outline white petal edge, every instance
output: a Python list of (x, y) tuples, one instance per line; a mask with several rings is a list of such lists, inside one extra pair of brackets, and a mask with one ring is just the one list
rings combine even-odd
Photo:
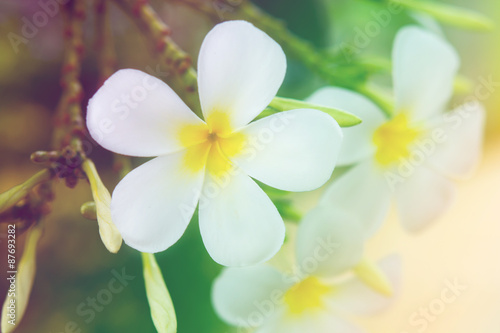
[(400, 289), (402, 270), (402, 265), (400, 257), (394, 254), (381, 259), (378, 264), (381, 270), (385, 273), (393, 288), (394, 293), (391, 297), (387, 297), (378, 293), (369, 287), (360, 280), (354, 276), (347, 281), (337, 286), (337, 290), (329, 297), (328, 302), (334, 311), (345, 314), (366, 315), (371, 315), (386, 309), (397, 299)]
[(204, 178), (204, 172), (193, 174), (184, 171), (182, 165), (185, 151), (155, 158), (133, 170), (123, 178), (113, 191), (111, 202), (111, 213), (113, 221), (120, 232), (126, 244), (142, 252), (153, 253), (163, 251), (175, 243), (182, 235), (191, 219), (197, 204)]
[(237, 128), (244, 126), (256, 117), (273, 99), (282, 83), (286, 72), (286, 58), (280, 46), (266, 34), (249, 23), (244, 21), (228, 21), (217, 25), (208, 33), (202, 44), (198, 61), (198, 82), (201, 105), (205, 119), (214, 111), (227, 112), (230, 116), (232, 127)]
[(318, 110), (304, 109), (297, 109), (272, 115), (254, 122), (239, 131), (245, 135), (247, 142), (242, 153), (231, 159), (252, 177), (268, 185), (282, 190), (293, 191), (306, 191), (313, 190), (321, 186), (330, 178), (335, 166), (342, 140), (342, 133), (338, 124), (332, 117)]
[(396, 205), (400, 220), (403, 226), (407, 231), (414, 232), (419, 231), (440, 217), (449, 209), (453, 202), (455, 197), (455, 188), (453, 183), (435, 171), (425, 166), (421, 166), (415, 168), (410, 176), (402, 179), (395, 189)]
[(279, 312), (283, 306), (283, 296), (285, 292), (289, 287), (284, 281), (284, 277), (279, 271), (272, 267), (267, 265), (259, 265), (255, 266), (242, 268), (227, 268), (215, 279), (212, 290), (212, 303), (217, 314), (225, 321), (233, 326), (244, 327), (257, 327), (262, 325)]
[(160, 80), (150, 75), (135, 69), (121, 69), (111, 76), (89, 101), (87, 113), (87, 125), (92, 138), (105, 148), (116, 153), (126, 155), (147, 157), (158, 156), (183, 149), (178, 138), (180, 126), (188, 124), (201, 124), (202, 122), (184, 103), (170, 87)]
[(380, 227), (387, 216), (390, 207), (392, 194), (388, 185), (388, 181), (384, 172), (378, 168), (374, 161), (369, 159), (354, 166), (336, 179), (328, 186), (321, 199), (321, 205), (330, 206), (332, 210), (336, 210), (350, 216), (354, 220), (361, 224), (364, 235), (367, 239), (374, 234)]
[(438, 36), (424, 29), (413, 26), (400, 29), (395, 39), (392, 58), (393, 62), (393, 80), (396, 112), (410, 112), (414, 120), (424, 120), (443, 111), (451, 96), (453, 88), (453, 82), (459, 66), (459, 58), (456, 52), (450, 44)]
[(215, 179), (208, 175), (204, 184), (199, 205), (199, 220), (201, 236), (209, 254), (218, 263), (225, 266), (247, 266), (261, 263), (268, 260), (275, 255), (283, 244), (285, 233), (284, 223), (277, 209), (264, 191), (247, 175), (241, 170), (236, 168), (224, 178)]
[(478, 101), (465, 104), (450, 112), (443, 115), (439, 124), (432, 130), (430, 138), (432, 140), (429, 147), (434, 146), (435, 150), (429, 158), (429, 164), (444, 175), (459, 179), (469, 178), (474, 172), (482, 156), (483, 141), (485, 120), (486, 113), (483, 107)]
[(297, 263), (300, 272), (310, 275), (315, 275), (329, 278), (350, 269), (358, 263), (362, 258), (365, 238), (364, 233), (358, 221), (329, 205), (321, 205), (308, 212), (300, 224), (298, 229), (296, 243)]
[(349, 165), (360, 161), (371, 156), (375, 153), (376, 148), (373, 142), (373, 134), (378, 127), (387, 121), (382, 111), (372, 102), (364, 96), (358, 93), (345, 89), (334, 87), (325, 87), (318, 90), (306, 100), (309, 102), (338, 109), (351, 113), (362, 119), (362, 123), (353, 127), (341, 128), (344, 136), (337, 164), (340, 165)]

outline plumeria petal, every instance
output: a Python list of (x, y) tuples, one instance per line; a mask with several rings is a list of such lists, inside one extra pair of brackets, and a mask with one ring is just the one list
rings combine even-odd
[(213, 112), (217, 111), (230, 113), (231, 119), (231, 124), (234, 129), (245, 125), (255, 118), (273, 99), (283, 81), (286, 69), (286, 58), (280, 46), (266, 34), (249, 23), (242, 21), (229, 21), (217, 25), (206, 36), (201, 47), (198, 62), (198, 80), (200, 99), (205, 120)]
[(462, 106), (444, 115), (441, 122), (432, 132), (434, 137), (432, 138), (436, 147), (435, 151), (430, 155), (429, 160), (430, 164), (443, 174), (456, 178), (466, 178), (470, 176), (479, 162), (482, 153), (483, 137), (485, 117), (485, 111), (482, 105), (478, 102), (473, 102)]
[(199, 206), (199, 220), (201, 235), (208, 252), (215, 261), (225, 266), (245, 266), (259, 263), (267, 260), (277, 253), (284, 241), (285, 231), (283, 220), (272, 202), (265, 193), (252, 179), (239, 169), (235, 169), (224, 178), (215, 179), (211, 176), (207, 176)]
[(423, 29), (415, 27), (408, 27), (400, 30), (396, 37), (393, 52), (393, 76), (396, 107), (396, 112), (406, 111), (410, 112), (415, 120), (422, 120), (443, 111), (451, 96), (453, 85), (453, 81), (459, 66), (459, 59), (457, 53), (446, 41), (432, 33)]
[(321, 204), (326, 205), (331, 205), (333, 209), (344, 212), (348, 214), (363, 226), (363, 231), (366, 237), (373, 235), (380, 227), (387, 215), (390, 207), (391, 199), (391, 192), (383, 173), (374, 163), (371, 159), (354, 166), (336, 180), (328, 187), (321, 200)]
[(316, 92), (308, 98), (309, 102), (342, 110), (352, 113), (362, 119), (362, 123), (355, 126), (342, 129), (344, 136), (337, 165), (347, 165), (358, 162), (374, 154), (376, 148), (373, 142), (373, 134), (376, 129), (386, 121), (386, 118), (378, 107), (372, 102), (362, 95), (345, 89), (333, 87), (324, 87)]
[(327, 277), (331, 277), (353, 267), (361, 260), (363, 252), (364, 234), (358, 221), (328, 205), (320, 205), (309, 212), (304, 218), (299, 226), (296, 243), (297, 263), (299, 265), (300, 271), (312, 275)]
[(329, 333), (333, 332), (346, 333), (363, 333), (363, 330), (344, 320), (336, 317), (334, 313), (324, 312), (311, 313), (293, 317), (285, 314), (280, 317), (275, 317), (254, 333), (303, 333), (307, 332), (322, 333)]
[(183, 149), (179, 139), (179, 126), (187, 124), (202, 124), (201, 120), (191, 111), (170, 87), (158, 79), (143, 72), (132, 69), (123, 69), (112, 75), (89, 101), (87, 117), (87, 125), (91, 135), (101, 146), (116, 153), (133, 156), (157, 156)]
[(402, 225), (409, 231), (418, 231), (443, 214), (451, 205), (455, 196), (455, 188), (451, 181), (440, 175), (436, 172), (425, 166), (414, 168), (413, 174), (403, 179), (401, 183), (396, 186), (396, 205)]
[(217, 313), (224, 321), (235, 326), (244, 327), (255, 327), (263, 325), (270, 318), (275, 316), (276, 312), (279, 312), (282, 307), (283, 297), (284, 293), (289, 286), (285, 282), (283, 275), (276, 269), (268, 265), (258, 265), (256, 266), (241, 268), (227, 268), (220, 274), (214, 282), (212, 292), (212, 302)]
[(352, 314), (365, 315), (380, 311), (388, 307), (393, 302), (400, 287), (400, 280), (402, 271), (400, 258), (396, 255), (389, 255), (379, 262), (380, 269), (385, 273), (393, 288), (396, 292), (394, 296), (388, 297), (384, 296), (376, 292), (365, 284), (360, 280), (354, 277), (344, 282), (336, 287), (336, 291), (330, 295), (328, 302), (334, 311), (347, 314)]
[(330, 177), (335, 166), (336, 158), (340, 149), (342, 138), (342, 133), (338, 124), (333, 118), (317, 110), (299, 109), (280, 113), (264, 118), (252, 123), (240, 131), (247, 139), (247, 144), (240, 155), (232, 160), (252, 177), (275, 188), (292, 191), (306, 191), (316, 189), (325, 183)]
[(204, 176), (203, 170), (195, 174), (183, 170), (184, 151), (158, 157), (138, 167), (125, 176), (116, 187), (112, 195), (111, 206), (112, 219), (127, 244), (140, 251), (153, 253), (163, 251), (175, 243), (183, 234), (195, 210), (203, 182)]

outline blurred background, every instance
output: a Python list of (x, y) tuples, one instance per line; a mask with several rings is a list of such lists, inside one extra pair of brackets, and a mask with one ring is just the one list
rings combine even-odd
[[(443, 26), (443, 32), (462, 57), (461, 73), (471, 81), (473, 90), (485, 81), (499, 82), (491, 87), (491, 95), (482, 100), (488, 111), (484, 158), (474, 178), (460, 183), (457, 201), (451, 210), (431, 227), (416, 235), (405, 234), (393, 216), (367, 246), (367, 255), (375, 260), (394, 252), (399, 253), (403, 261), (403, 279), (401, 291), (391, 308), (375, 316), (352, 319), (369, 332), (402, 333), (425, 332), (498, 332), (500, 327), (500, 190), (500, 66), (500, 26), (491, 32), (481, 33)], [(92, 199), (88, 184), (81, 180), (75, 189), (67, 189), (62, 182), (56, 184), (52, 213), (44, 220), (45, 230), (38, 249), (38, 270), (28, 309), (16, 332), (30, 333), (111, 332), (154, 332), (144, 289), (140, 253), (124, 245), (118, 254), (113, 255), (106, 251), (99, 238), (96, 223), (85, 219), (79, 213), (81, 204)], [(60, 76), (63, 47), (62, 17), (56, 15), (15, 52), (7, 36), (11, 32), (20, 33), (24, 17), (31, 17), (40, 9), (38, 1), (0, 1), (0, 193), (24, 181), (40, 169), (29, 160), (31, 152), (49, 149), (53, 116), (60, 94)], [(221, 268), (211, 260), (203, 246), (195, 217), (184, 236), (175, 246), (157, 256), (176, 308), (180, 333), (211, 333), (232, 332), (215, 314), (210, 304), (210, 287)], [(347, 0), (260, 0), (254, 2), (269, 13), (285, 21), (291, 31), (321, 48), (333, 48), (353, 41), (358, 33), (385, 7), (377, 1)], [(195, 59), (204, 36), (213, 25), (210, 20), (187, 7), (153, 0), (152, 5), (171, 28), (173, 39)], [(118, 57), (118, 67), (144, 69), (157, 63), (135, 25), (116, 7), (111, 5), (113, 31)], [(305, 98), (325, 83), (296, 60), (289, 58), (287, 76), (279, 95), (296, 98)], [(416, 22), (410, 13), (404, 11), (391, 17), (390, 22), (360, 51), (360, 55), (390, 60), (393, 38), (400, 27)], [(85, 29), (86, 49), (81, 80), (85, 89), (84, 105), (97, 89), (97, 64), (93, 19), (91, 12)], [(424, 330), (410, 323), (413, 315), (439, 299), (447, 281), (460, 281), (467, 289), (428, 322)], [(109, 189), (113, 189), (118, 180), (110, 153), (96, 146), (90, 154)], [(500, 22), (500, 2), (492, 0), (448, 0), (444, 2), (486, 13), (494, 22)], [(104, 290), (115, 275), (125, 272), (130, 281), (106, 304), (92, 309), (88, 302)], [(6, 270), (6, 231), (4, 223), (0, 228), (0, 297), (2, 302), (7, 289)], [(313, 206), (322, 189), (311, 193), (302, 193), (292, 197), (303, 212)], [(376, 77), (378, 82), (391, 82), (387, 74)], [(468, 96), (456, 96), (456, 104)], [(21, 249), (23, 240), (19, 238), (16, 246)]]

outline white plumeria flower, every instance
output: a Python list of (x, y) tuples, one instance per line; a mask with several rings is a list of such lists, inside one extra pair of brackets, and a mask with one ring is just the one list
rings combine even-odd
[(428, 31), (414, 27), (406, 27), (397, 34), (393, 51), (393, 80), (395, 96), (395, 111), (389, 119), (376, 105), (363, 96), (347, 90), (331, 87), (322, 88), (310, 97), (309, 101), (349, 111), (363, 119), (362, 125), (344, 129), (344, 138), (338, 165), (355, 165), (331, 185), (321, 201), (356, 215), (366, 226), (368, 236), (378, 229), (388, 213), (392, 199), (394, 198), (401, 224), (409, 231), (419, 230), (445, 212), (453, 201), (455, 189), (450, 178), (464, 178), (472, 173), (481, 155), (485, 113), (481, 104), (474, 100), (450, 112), (444, 112), (452, 93), (453, 81), (459, 65), (459, 59), (454, 49), (444, 40)]
[(318, 110), (302, 109), (283, 112), (249, 123), (271, 102), (283, 81), (286, 69), (286, 59), (281, 47), (262, 31), (243, 21), (232, 21), (217, 25), (208, 33), (201, 47), (198, 63), (198, 85), (204, 120), (199, 119), (169, 87), (161, 81), (140, 71), (129, 69), (119, 71), (109, 78), (89, 102), (87, 122), (92, 137), (105, 148), (119, 154), (148, 157), (159, 156), (130, 172), (117, 186), (112, 194), (111, 217), (128, 245), (143, 252), (160, 252), (171, 246), (183, 235), (199, 201), (199, 225), (204, 244), (214, 260), (223, 265), (234, 266), (250, 265), (267, 260), (278, 251), (283, 242), (285, 233), (283, 221), (273, 203), (250, 176), (281, 190), (306, 191), (318, 188), (329, 179), (334, 168), (342, 136), (340, 128), (333, 118)]
[[(301, 333), (305, 332), (324, 333), (337, 332), (346, 333), (363, 332), (342, 318), (354, 314), (371, 314), (388, 306), (393, 299), (376, 292), (350, 271), (355, 268), (362, 260), (364, 236), (359, 224), (343, 215), (332, 216), (332, 212), (324, 207), (319, 207), (308, 213), (298, 228), (295, 238), (288, 241), (282, 251), (287, 250), (286, 246), (291, 243), (295, 253), (294, 262), (288, 261), (291, 267), (283, 267), (283, 262), (287, 262), (284, 255), (280, 260), (282, 265), (272, 265), (271, 262), (250, 267), (224, 269), (214, 282), (212, 293), (212, 301), (217, 314), (229, 324), (240, 327), (239, 332), (250, 331), (258, 333)], [(384, 259), (379, 266), (392, 288), (397, 288), (400, 269), (399, 257), (391, 256)], [(277, 257), (283, 256), (281, 251)]]

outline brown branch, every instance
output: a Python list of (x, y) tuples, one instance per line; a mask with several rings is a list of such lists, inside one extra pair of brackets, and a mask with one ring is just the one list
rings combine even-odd
[[(47, 168), (39, 172), (22, 184), (14, 187), (0, 195), (0, 212), (3, 218), (20, 216), (20, 218), (30, 216), (37, 216), (36, 209), (43, 206), (53, 199), (50, 182), (54, 175), (65, 178), (67, 186), (73, 187), (82, 175), (79, 167), (84, 156), (82, 145), (82, 139), (85, 135), (85, 131), (80, 104), (83, 96), (82, 89), (79, 79), (81, 68), (81, 60), (83, 52), (83, 22), (85, 18), (85, 0), (73, 0), (63, 7), (65, 23), (64, 33), (65, 41), (65, 51), (61, 79), (62, 94), (56, 111), (55, 122), (55, 129), (53, 134), (52, 143), (55, 151), (47, 152), (37, 152), (31, 155), (32, 161), (43, 165)], [(34, 196), (34, 188), (39, 185), (44, 195)], [(17, 213), (20, 207), (28, 211), (20, 215)], [(46, 213), (47, 209), (40, 212)]]
[(86, 16), (85, 7), (85, 0), (75, 0), (68, 3), (64, 8), (64, 27), (65, 51), (62, 68), (61, 81), (62, 94), (57, 109), (55, 119), (55, 129), (53, 137), (53, 146), (55, 150), (61, 150), (66, 146), (70, 146), (76, 151), (81, 150), (81, 139), (85, 134), (85, 128), (82, 116), (81, 103), (83, 96), (83, 90), (79, 78), (81, 70), (81, 63), (84, 51), (83, 36), (83, 24)]
[(61, 82), (62, 94), (57, 109), (55, 119), (55, 127), (53, 135), (53, 148), (59, 152), (60, 156), (52, 166), (56, 171), (59, 178), (64, 178), (67, 186), (71, 188), (77, 185), (78, 180), (84, 177), (81, 168), (81, 164), (86, 158), (82, 144), (82, 140), (87, 137), (85, 124), (82, 115), (82, 109), (81, 104), (83, 97), (83, 91), (80, 79), (81, 68), (84, 51), (83, 34), (83, 26), (86, 16), (86, 0), (73, 0), (63, 7), (65, 48), (61, 74)]
[(102, 85), (106, 79), (110, 77), (115, 72), (117, 61), (109, 15), (109, 0), (95, 0), (94, 10), (96, 15), (96, 36), (95, 47), (98, 52), (99, 81), (98, 86)]
[(114, 0), (129, 16), (136, 24), (148, 40), (151, 47), (160, 60), (160, 67), (166, 70), (169, 75), (167, 79), (170, 85), (193, 111), (201, 117), (201, 113), (197, 91), (197, 79), (196, 72), (192, 66), (192, 62), (191, 57), (180, 48), (170, 37), (170, 30), (166, 24), (161, 20), (153, 8), (144, 0)]

